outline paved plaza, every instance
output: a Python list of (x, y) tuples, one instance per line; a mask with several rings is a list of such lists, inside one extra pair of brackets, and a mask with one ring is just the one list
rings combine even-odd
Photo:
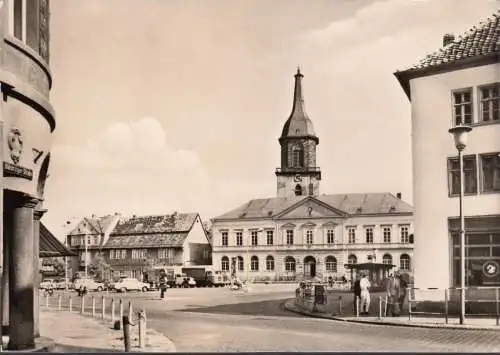
[[(496, 330), (468, 330), (415, 328), (351, 323), (312, 318), (292, 313), (284, 309), (284, 302), (292, 298), (295, 285), (254, 285), (248, 292), (232, 291), (226, 288), (169, 289), (165, 300), (159, 300), (159, 292), (115, 294), (105, 294), (105, 297), (122, 297), (125, 305), (132, 299), (134, 310), (145, 309), (148, 317), (148, 326), (169, 338), (175, 345), (177, 351), (186, 352), (208, 351), (212, 352), (231, 351), (417, 351), (430, 352), (434, 351), (453, 352), (459, 351), (476, 352), (493, 352), (500, 351), (500, 333)], [(79, 309), (78, 304), (79, 298), (72, 293), (75, 310)], [(91, 301), (86, 301), (86, 314), (91, 313)], [(67, 298), (62, 297), (61, 303), (63, 310), (67, 305)], [(96, 298), (96, 308), (99, 309), (101, 293)], [(58, 302), (54, 298), (50, 304), (52, 309)]]

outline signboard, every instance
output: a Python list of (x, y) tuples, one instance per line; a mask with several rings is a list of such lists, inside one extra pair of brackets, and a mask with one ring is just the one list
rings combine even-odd
[(499, 264), (495, 261), (488, 261), (483, 264), (483, 272), (485, 276), (490, 277), (494, 277), (498, 275), (500, 270), (499, 269)]

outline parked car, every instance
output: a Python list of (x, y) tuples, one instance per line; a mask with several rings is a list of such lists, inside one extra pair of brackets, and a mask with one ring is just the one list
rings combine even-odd
[(44, 279), (40, 284), (39, 288), (42, 289), (46, 289), (50, 288), (51, 285), (54, 290), (55, 288), (55, 283), (53, 279)]
[(66, 283), (65, 279), (59, 279), (54, 281), (54, 288), (57, 289), (62, 290), (66, 289), (66, 284), (68, 289), (72, 289), (73, 288), (73, 284), (68, 280)]
[(106, 289), (104, 283), (96, 281), (97, 280), (91, 279), (76, 279), (74, 282), (73, 286), (75, 290), (79, 290), (82, 285), (87, 288), (88, 291), (96, 291), (100, 292)]
[(149, 290), (150, 288), (150, 284), (137, 280), (139, 279), (131, 278), (124, 278), (119, 281), (115, 283), (113, 287), (117, 291), (121, 292), (134, 291), (141, 291), (145, 292)]

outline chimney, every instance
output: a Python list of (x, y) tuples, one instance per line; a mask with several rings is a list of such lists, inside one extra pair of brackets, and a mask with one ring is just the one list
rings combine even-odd
[(443, 46), (446, 46), (451, 43), (455, 40), (455, 35), (453, 34), (448, 33), (443, 36)]
[(397, 199), (400, 199), (401, 201), (402, 197), (402, 193), (400, 192), (399, 191), (396, 195)]

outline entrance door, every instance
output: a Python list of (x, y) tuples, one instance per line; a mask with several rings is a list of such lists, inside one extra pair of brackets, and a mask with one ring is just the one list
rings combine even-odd
[(316, 262), (315, 258), (311, 256), (307, 256), (304, 260), (304, 277), (307, 278), (312, 278), (316, 276)]

